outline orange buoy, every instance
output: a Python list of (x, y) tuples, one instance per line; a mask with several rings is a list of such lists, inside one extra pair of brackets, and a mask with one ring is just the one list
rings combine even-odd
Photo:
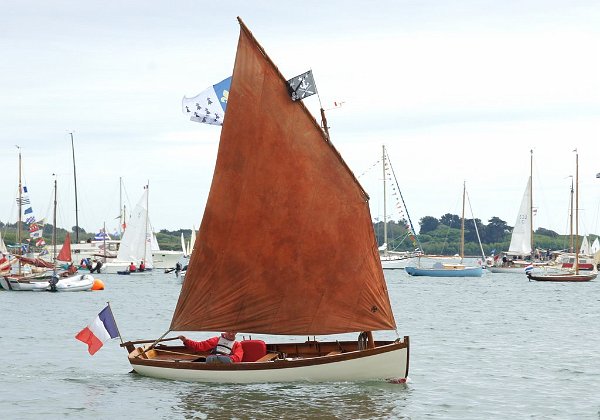
[(96, 278), (93, 283), (92, 290), (104, 290), (104, 284), (102, 280)]

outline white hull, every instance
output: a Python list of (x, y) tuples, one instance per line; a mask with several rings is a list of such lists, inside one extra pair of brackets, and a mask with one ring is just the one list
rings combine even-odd
[(382, 256), (380, 259), (382, 266), (383, 270), (400, 269), (404, 269), (407, 265), (414, 264), (414, 257), (398, 258), (391, 257), (393, 258), (387, 258)]
[(524, 267), (499, 267), (491, 266), (493, 267), (488, 267), (488, 271), (492, 273), (516, 273), (525, 274), (525, 272)]
[(183, 258), (183, 252), (181, 251), (157, 250), (159, 251), (154, 250), (156, 251), (152, 251), (153, 261), (153, 267), (156, 269), (163, 269), (174, 268), (177, 262), (181, 261)]
[[(94, 282), (94, 277), (90, 274), (76, 274), (76, 275), (65, 278), (60, 279), (56, 285), (56, 292), (66, 292), (87, 291), (92, 289)], [(46, 290), (51, 290), (49, 286)]]
[[(259, 369), (256, 363), (238, 363), (235, 370), (226, 370), (227, 365), (218, 365), (212, 369), (187, 369), (137, 364), (132, 363), (133, 369), (141, 375), (164, 379), (199, 382), (220, 383), (254, 383), (277, 382), (295, 382), (300, 381), (321, 382), (358, 381), (378, 380), (401, 381), (406, 378), (408, 359), (408, 348), (401, 348), (396, 350), (345, 360), (335, 361), (340, 356), (328, 356), (313, 358), (314, 364), (296, 367), (294, 361), (284, 360), (260, 364), (268, 366)], [(239, 369), (242, 365), (247, 365), (249, 369)], [(344, 353), (350, 355), (358, 352)], [(206, 366), (203, 362), (197, 362)]]
[(48, 279), (32, 280), (20, 280), (12, 278), (0, 277), (0, 285), (4, 290), (11, 291), (28, 291), (45, 290), (49, 285)]
[[(3, 289), (11, 291), (50, 291), (51, 289), (48, 279), (30, 280), (12, 278), (0, 277), (0, 285)], [(89, 274), (78, 274), (65, 278), (60, 278), (56, 286), (56, 291), (60, 292), (83, 291), (91, 290), (94, 282), (94, 277)]]

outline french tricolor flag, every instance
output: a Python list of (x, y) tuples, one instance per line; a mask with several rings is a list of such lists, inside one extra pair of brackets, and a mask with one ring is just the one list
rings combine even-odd
[(94, 355), (103, 345), (106, 340), (118, 337), (119, 334), (110, 306), (107, 305), (90, 324), (78, 333), (75, 338), (87, 344), (90, 355)]

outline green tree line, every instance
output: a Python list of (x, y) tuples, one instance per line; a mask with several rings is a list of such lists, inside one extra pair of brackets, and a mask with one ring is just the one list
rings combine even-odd
[[(416, 237), (412, 236), (406, 220), (387, 222), (388, 241), (388, 249), (399, 251), (412, 251), (419, 247), (423, 252), (430, 254), (451, 255), (459, 253), (460, 247), (460, 238), (461, 216), (448, 213), (438, 218), (427, 216), (421, 218), (419, 223), (420, 228)], [(508, 250), (510, 243), (512, 227), (498, 217), (491, 217), (486, 225), (479, 219), (465, 219), (465, 255), (481, 255), (477, 233), (479, 236), (485, 255), (497, 254), (502, 251)], [(571, 235), (561, 235), (551, 230), (539, 227), (534, 233), (534, 247), (546, 250), (568, 250), (571, 245)], [(375, 222), (374, 227), (378, 244), (384, 243), (383, 232), (383, 222)], [(591, 243), (598, 235), (589, 235), (588, 239)], [(578, 242), (580, 245), (583, 237), (579, 236)]]
[[(439, 218), (427, 216), (420, 219), (418, 234), (413, 236), (406, 220), (394, 221), (387, 221), (388, 241), (388, 249), (399, 251), (413, 251), (417, 248), (428, 254), (452, 255), (457, 254), (460, 248), (460, 230), (461, 220), (460, 216), (448, 213)], [(486, 255), (508, 250), (512, 229), (506, 222), (497, 217), (493, 217), (484, 225), (480, 219), (471, 219), (465, 220), (465, 255), (480, 255), (481, 253), (477, 236), (478, 231), (483, 249)], [(539, 227), (534, 233), (534, 246), (541, 249), (566, 250), (570, 247), (570, 235), (560, 235), (554, 231)], [(191, 235), (191, 229), (181, 229), (173, 231), (163, 229), (156, 233), (157, 240), (161, 249), (168, 250), (181, 250), (181, 233), (187, 241)], [(2, 237), (7, 245), (16, 243), (16, 224), (5, 224), (0, 221), (0, 229)], [(377, 242), (380, 246), (384, 241), (383, 222), (379, 221), (373, 224)], [(53, 226), (47, 223), (43, 228), (43, 236), (48, 246), (51, 242)], [(89, 233), (79, 227), (79, 241), (93, 240), (94, 233)], [(61, 228), (57, 228), (56, 234), (59, 247), (63, 243), (67, 230)], [(28, 225), (23, 225), (21, 236), (23, 240), (29, 237)], [(71, 230), (71, 241), (75, 243), (75, 225)], [(588, 240), (593, 241), (598, 235), (590, 235)], [(581, 243), (581, 235), (577, 243)]]

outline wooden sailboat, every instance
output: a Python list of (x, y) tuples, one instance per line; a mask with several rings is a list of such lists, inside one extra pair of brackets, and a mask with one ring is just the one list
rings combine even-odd
[(460, 263), (443, 263), (437, 262), (432, 267), (410, 266), (405, 267), (405, 271), (412, 276), (446, 277), (481, 277), (483, 274), (483, 266), (467, 266), (463, 265), (464, 257), (465, 205), (466, 199), (466, 185), (463, 183), (463, 201), (462, 206), (461, 229), (460, 252)]
[[(23, 202), (22, 163), (21, 148), (17, 146), (19, 151), (18, 156), (18, 194), (17, 198), (18, 210), (18, 217), (16, 237), (16, 241), (17, 247), (15, 251), (15, 256), (17, 260), (17, 269), (16, 273), (9, 273), (0, 277), (0, 287), (8, 291), (20, 291), (43, 290), (48, 284), (48, 279), (50, 275), (47, 270), (53, 265), (39, 258), (27, 258), (22, 255), (22, 240), (21, 235), (23, 222), (22, 218), (23, 212), (22, 206)], [(36, 267), (44, 267), (36, 272), (32, 268), (32, 272), (26, 273), (22, 271), (22, 264), (27, 264)]]
[[(380, 262), (366, 194), (323, 130), (302, 103), (290, 100), (285, 79), (239, 17), (241, 28), (226, 115), (223, 126), (213, 180), (196, 243), (169, 330), (163, 337), (171, 331), (236, 331), (241, 333), (295, 336), (301, 337), (362, 332), (356, 340), (317, 341), (314, 337), (305, 342), (267, 343), (259, 355), (246, 351), (242, 363), (210, 364), (195, 361), (199, 355), (181, 346), (166, 346), (159, 340), (124, 342), (133, 370), (143, 375), (167, 379), (210, 382), (250, 382), (383, 380), (404, 381), (408, 373), (409, 338), (375, 342), (372, 330), (397, 330)], [(244, 340), (241, 345), (246, 349), (256, 340)]]
[(578, 154), (576, 150), (576, 169), (575, 182), (576, 186), (575, 211), (575, 244), (574, 248), (575, 252), (575, 260), (573, 270), (559, 272), (545, 273), (538, 274), (533, 270), (525, 272), (529, 280), (559, 282), (584, 282), (592, 280), (597, 277), (597, 271), (594, 267), (594, 272), (580, 273), (579, 268), (579, 253), (578, 218), (579, 210), (578, 206), (579, 200), (578, 165)]

